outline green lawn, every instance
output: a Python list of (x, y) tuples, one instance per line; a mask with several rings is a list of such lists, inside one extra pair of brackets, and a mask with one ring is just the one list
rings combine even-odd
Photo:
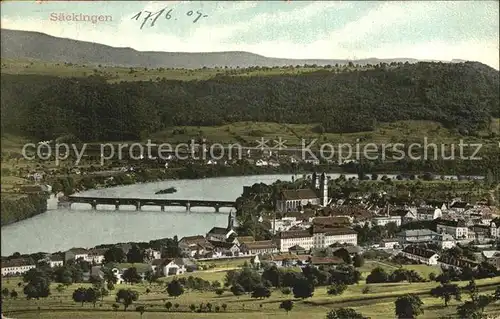
[[(38, 301), (33, 300), (29, 301), (24, 299), (20, 296), (15, 300), (7, 299), (3, 301), (2, 307), (6, 316), (13, 318), (139, 318), (139, 314), (134, 311), (136, 305), (146, 305), (146, 312), (142, 318), (165, 318), (166, 312), (164, 305), (167, 300), (180, 305), (176, 310), (171, 309), (168, 318), (211, 318), (215, 317), (228, 318), (304, 318), (319, 319), (325, 317), (325, 313), (330, 309), (342, 307), (351, 307), (364, 314), (374, 319), (381, 319), (392, 318), (394, 311), (394, 302), (397, 297), (406, 293), (414, 293), (419, 294), (424, 303), (425, 314), (418, 318), (436, 318), (440, 316), (454, 314), (459, 303), (453, 300), (446, 309), (441, 300), (433, 298), (428, 295), (429, 290), (438, 284), (434, 282), (418, 283), (374, 284), (366, 285), (363, 281), (356, 285), (351, 286), (340, 296), (329, 296), (326, 292), (326, 286), (317, 288), (313, 297), (305, 300), (295, 300), (294, 308), (288, 315), (278, 307), (280, 302), (294, 297), (283, 295), (279, 290), (275, 290), (270, 298), (262, 300), (255, 300), (246, 295), (235, 297), (229, 291), (219, 297), (213, 292), (203, 292), (189, 291), (177, 298), (172, 298), (165, 294), (165, 284), (157, 284), (119, 285), (114, 289), (131, 288), (140, 292), (139, 300), (132, 305), (127, 312), (123, 312), (123, 307), (117, 312), (112, 311), (111, 306), (114, 302), (114, 294), (106, 297), (102, 302), (98, 302), (95, 309), (90, 305), (83, 305), (72, 302), (71, 294), (78, 287), (90, 284), (76, 284), (67, 288), (64, 292), (60, 293), (55, 290), (56, 284), (51, 287), (52, 294), (49, 298)], [(227, 310), (216, 315), (212, 313), (191, 313), (188, 308), (190, 304), (198, 304), (210, 302), (213, 306), (227, 304)], [(490, 279), (485, 279), (476, 281), (481, 293), (492, 293), (497, 285), (500, 285), (500, 277)], [(22, 293), (17, 284), (20, 278), (7, 280), (2, 280), (2, 286)], [(485, 308), (489, 314), (500, 314), (500, 303)], [(208, 280), (216, 279), (207, 272), (203, 275), (199, 272), (191, 275), (202, 277)], [(365, 295), (361, 291), (367, 286), (371, 288)], [(418, 269), (417, 271), (428, 271), (428, 269)], [(225, 274), (213, 272), (210, 274)], [(467, 282), (461, 282), (462, 287)], [(146, 295), (146, 289), (151, 290)]]

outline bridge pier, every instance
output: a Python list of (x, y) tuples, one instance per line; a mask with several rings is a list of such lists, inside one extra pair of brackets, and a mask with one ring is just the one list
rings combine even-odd
[(94, 200), (93, 201), (91, 204), (92, 210), (97, 210), (97, 202), (98, 201)]
[(165, 206), (163, 205), (160, 206), (162, 212), (166, 211), (165, 210)]
[(190, 202), (186, 202), (185, 207), (186, 205), (186, 211), (190, 211), (190, 206), (191, 208)]
[(215, 211), (215, 212), (219, 212), (220, 206), (218, 205), (214, 205)]
[(136, 206), (136, 210), (139, 211), (141, 210), (141, 202), (139, 201), (137, 201)]
[(120, 202), (118, 199), (115, 203), (115, 210), (119, 210)]

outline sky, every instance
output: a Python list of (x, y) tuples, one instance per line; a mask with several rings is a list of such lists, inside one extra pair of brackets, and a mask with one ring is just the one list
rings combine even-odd
[[(478, 61), (499, 69), (499, 1), (409, 1), (405, 2), (361, 1), (278, 1), (269, 1), (102, 1), (1, 1), (1, 28), (42, 32), (54, 36), (94, 42), (117, 47), (129, 47), (141, 51), (193, 52), (246, 51), (269, 57), (311, 59), (408, 58), (446, 60), (458, 59)], [(60, 14), (99, 16), (105, 21), (63, 21)], [(152, 17), (140, 28), (149, 11), (155, 13), (164, 9), (152, 26)], [(141, 12), (137, 19), (132, 18)]]

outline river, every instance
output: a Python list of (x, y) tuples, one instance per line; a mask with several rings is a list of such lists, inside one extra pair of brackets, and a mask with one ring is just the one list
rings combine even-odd
[[(99, 206), (97, 211), (90, 210), (90, 204), (73, 204), (71, 209), (57, 208), (57, 200), (50, 199), (48, 212), (1, 228), (1, 255), (7, 256), (15, 252), (26, 253), (63, 251), (73, 247), (92, 247), (99, 244), (108, 244), (133, 241), (148, 241), (177, 235), (179, 239), (184, 236), (204, 234), (215, 226), (226, 226), (228, 209), (221, 208), (221, 212), (215, 213), (213, 208), (193, 208), (191, 212), (186, 212), (183, 207), (166, 208), (166, 212), (161, 212), (159, 207), (144, 207), (139, 212), (133, 207), (120, 207), (120, 211), (115, 211), (113, 206), (103, 207)], [(233, 201), (242, 194), (243, 186), (250, 186), (261, 182), (269, 184), (277, 180), (291, 180), (293, 175), (266, 175), (212, 178), (193, 180), (177, 180), (148, 183), (85, 191), (78, 195), (118, 197), (190, 199)], [(178, 192), (170, 194), (155, 195), (155, 191), (174, 186)], [(328, 174), (333, 178), (337, 178), (340, 174)], [(345, 174), (347, 178), (356, 175)]]

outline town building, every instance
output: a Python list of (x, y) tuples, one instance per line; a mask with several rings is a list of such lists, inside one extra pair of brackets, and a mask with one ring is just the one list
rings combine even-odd
[(193, 236), (184, 237), (178, 242), (178, 246), (181, 250), (183, 254), (190, 257), (194, 257), (196, 255), (202, 256), (208, 253), (214, 249), (213, 245), (209, 243), (205, 237), (201, 235)]
[(437, 221), (436, 228), (438, 233), (444, 233), (452, 235), (455, 239), (459, 240), (464, 239), (468, 239), (468, 228), (463, 220), (448, 220), (440, 219)]
[(314, 227), (304, 230), (280, 232), (278, 236), (279, 248), (280, 252), (286, 252), (292, 247), (298, 245), (307, 250), (314, 248), (316, 249), (321, 248), (325, 248), (334, 243), (357, 245), (357, 232), (349, 228), (344, 227), (332, 228)]
[(25, 273), (29, 271), (30, 269), (37, 268), (35, 264), (32, 260), (24, 258), (15, 258), (17, 259), (3, 260), (2, 259), (1, 266), (1, 272), (2, 276), (20, 275)]
[(418, 229), (414, 230), (408, 230), (402, 231), (396, 234), (396, 238), (398, 239), (400, 246), (405, 247), (412, 244), (430, 243), (434, 242), (438, 234), (438, 233), (428, 229)]
[(84, 259), (87, 261), (91, 263), (92, 264), (99, 265), (103, 263), (105, 258), (104, 255), (107, 250), (108, 249), (102, 248), (95, 248), (89, 250), (86, 258)]
[(263, 240), (265, 241), (261, 241), (247, 242), (240, 245), (240, 252), (244, 254), (254, 255), (259, 254), (276, 253), (278, 252), (278, 248), (276, 244), (272, 241), (270, 240)]
[(153, 260), (151, 264), (152, 270), (161, 276), (174, 276), (182, 274), (187, 271), (186, 270), (185, 266), (181, 258), (174, 259), (165, 258), (161, 259)]
[(329, 201), (328, 194), (328, 179), (325, 173), (322, 173), (320, 177), (315, 173), (313, 173), (312, 180), (310, 188), (294, 190), (282, 190), (279, 195), (279, 198), (276, 202), (276, 210), (280, 212), (295, 211), (307, 205), (316, 205), (327, 206)]
[(417, 209), (416, 214), (417, 220), (434, 220), (442, 217), (442, 213), (441, 209), (437, 208), (421, 207)]
[(144, 258), (146, 261), (150, 261), (158, 259), (161, 259), (161, 252), (153, 249), (151, 248), (147, 248), (144, 252)]
[(226, 228), (218, 227), (214, 227), (207, 233), (206, 237), (208, 241), (217, 241), (224, 242), (233, 234), (237, 235), (235, 231), (234, 232), (234, 227), (235, 217), (233, 212), (230, 212), (228, 216), (228, 225)]
[(439, 256), (435, 251), (428, 249), (416, 246), (408, 246), (402, 250), (401, 255), (409, 259), (411, 259), (427, 265), (437, 265), (438, 263)]
[(65, 252), (64, 254), (65, 262), (67, 262), (71, 260), (76, 260), (74, 261), (81, 260), (87, 261), (88, 257), (88, 250), (84, 248), (71, 248), (71, 249)]
[(437, 245), (442, 249), (449, 249), (455, 247), (457, 242), (456, 242), (455, 238), (451, 235), (446, 233), (442, 233), (437, 235), (434, 240)]
[(450, 204), (450, 210), (456, 213), (462, 213), (466, 211), (467, 209), (472, 208), (474, 207), (469, 204), (470, 203), (457, 201), (458, 202), (454, 202), (451, 206)]

